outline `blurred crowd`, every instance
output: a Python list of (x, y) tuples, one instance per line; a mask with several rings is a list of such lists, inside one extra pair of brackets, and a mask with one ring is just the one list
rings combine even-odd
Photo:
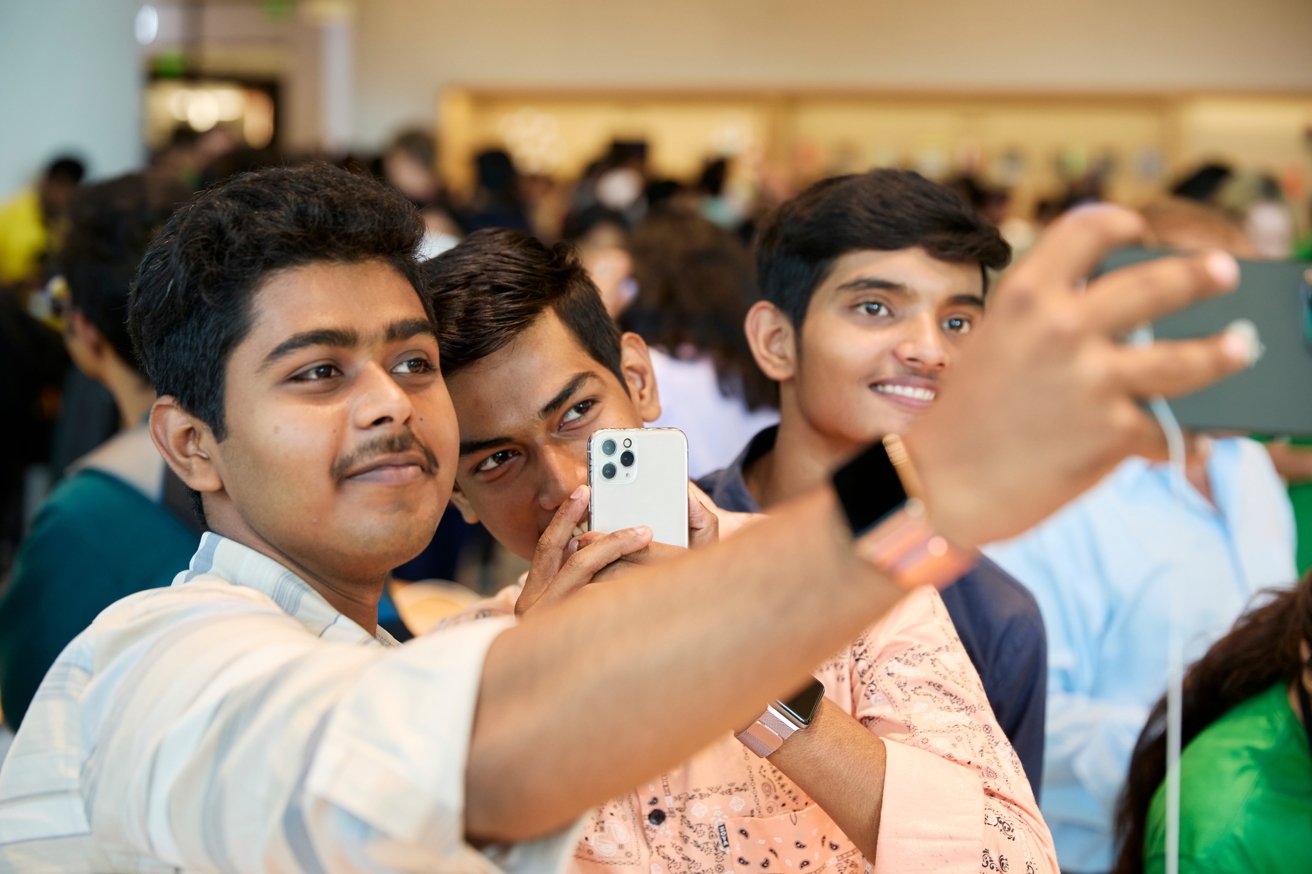
[[(1163, 822), (1165, 656), (1147, 650), (1167, 621), (1186, 621), (1193, 667), (1185, 687), (1186, 743), (1203, 736), (1215, 722), (1236, 732), (1308, 728), (1309, 582), (1293, 585), (1312, 565), (1312, 450), (1296, 440), (1189, 435), (1186, 473), (1198, 505), (1180, 508), (1175, 483), (1161, 466), (1132, 458), (1085, 496), (1023, 536), (987, 547), (980, 595), (943, 596), (1000, 725), (1016, 747), (1067, 871), (1142, 870), (1145, 850), (1161, 845)], [(1031, 216), (1015, 213), (1009, 192), (968, 174), (929, 183), (908, 171), (786, 181), (742, 167), (731, 157), (708, 157), (696, 178), (670, 179), (653, 170), (641, 141), (615, 141), (573, 181), (520, 173), (508, 151), (490, 148), (475, 155), (470, 191), (453, 193), (439, 176), (436, 143), (426, 130), (400, 132), (378, 156), (333, 156), (331, 165), (379, 181), (417, 208), (424, 224), (419, 250), (442, 319), (443, 283), (511, 254), (595, 287), (613, 329), (646, 342), (640, 379), (661, 388), (648, 426), (680, 428), (689, 438), (689, 473), (722, 509), (771, 513), (765, 494), (789, 481), (758, 458), (797, 460), (790, 417), (832, 416), (813, 401), (852, 364), (827, 355), (842, 337), (797, 350), (798, 360), (771, 359), (770, 314), (762, 315), (762, 269), (778, 270), (788, 245), (828, 270), (853, 253), (918, 251), (933, 266), (968, 264), (982, 316), (987, 290), (1040, 239), (1046, 227), (1078, 206), (1104, 201), (1103, 182), (1095, 172), (1040, 200)], [(57, 156), (0, 209), (0, 406), (6, 423), (0, 447), (0, 580), (41, 573), (31, 539), (59, 521), (52, 508), (83, 509), (98, 500), (94, 487), (69, 479), (87, 470), (143, 484), (142, 531), (157, 548), (132, 573), (161, 584), (188, 560), (200, 530), (187, 489), (158, 458), (141, 428), (156, 396), (126, 329), (129, 288), (148, 243), (175, 208), (239, 173), (311, 161), (247, 148), (219, 128), (200, 134), (183, 129), (138, 172), (103, 182), (74, 155)], [(1308, 204), (1293, 201), (1270, 175), (1216, 162), (1188, 170), (1149, 203), (1130, 204), (1144, 220), (1150, 244), (1188, 251), (1219, 249), (1247, 259), (1312, 259)], [(403, 641), (531, 568), (525, 551), (507, 547), (478, 491), (463, 489), (423, 554), (397, 569), (379, 608), (379, 625)], [(932, 236), (810, 255), (845, 233), (822, 223), (847, 213), (836, 193), (863, 180), (962, 209), (957, 231), (983, 240), (961, 257)], [(40, 653), (40, 670), (11, 670), (25, 624), (21, 591), (0, 585), (0, 690), (8, 723), (17, 726), (47, 666), (104, 605), (93, 598), (65, 615), (58, 641), (23, 643), (22, 654)], [(1009, 598), (1017, 599), (1005, 660), (971, 623)], [(1180, 611), (1154, 582), (1172, 576), (1190, 581), (1199, 602)], [(1193, 759), (1236, 771), (1223, 738), (1191, 747)], [(912, 381), (878, 390), (932, 402), (935, 389)], [(1006, 712), (1034, 694), (1047, 725)], [(481, 354), (453, 352), (452, 373), (480, 365)], [(894, 352), (906, 372), (930, 371), (914, 352)], [(1209, 780), (1188, 775), (1185, 791), (1205, 795)], [(1023, 670), (1014, 655), (1022, 639), (1035, 653)], [(406, 581), (459, 581), (457, 586), (409, 587)], [(1268, 586), (1282, 592), (1246, 615)], [(1141, 537), (1166, 517), (1165, 538)], [(1028, 670), (1041, 693), (1017, 684)], [(502, 293), (490, 266), (487, 294)], [(435, 612), (415, 618), (421, 596)], [(93, 524), (77, 535), (94, 544)]]

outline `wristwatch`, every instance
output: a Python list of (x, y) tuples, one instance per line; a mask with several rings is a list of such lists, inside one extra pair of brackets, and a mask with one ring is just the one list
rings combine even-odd
[(824, 695), (824, 686), (820, 681), (813, 679), (803, 690), (786, 700), (777, 700), (771, 703), (752, 725), (735, 735), (747, 748), (760, 757), (769, 757), (793, 734), (808, 727), (814, 718)]
[(905, 446), (898, 435), (887, 435), (840, 468), (832, 477), (832, 483), (853, 536), (855, 549), (860, 556), (891, 576), (898, 585), (908, 589), (927, 584), (941, 589), (956, 580), (974, 565), (978, 557), (975, 552), (958, 548), (932, 529), (920, 497), (920, 487)]

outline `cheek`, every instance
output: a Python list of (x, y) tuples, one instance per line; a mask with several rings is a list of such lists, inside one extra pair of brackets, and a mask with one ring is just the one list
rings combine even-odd
[(280, 414), (253, 418), (230, 430), (229, 436), (224, 442), (223, 456), (228, 463), (225, 484), (238, 497), (252, 498), (261, 504), (286, 504), (299, 497), (308, 512), (318, 515), (319, 509), (316, 493), (332, 488), (331, 470), (338, 453), (340, 430), (337, 424), (316, 419), (309, 420)]

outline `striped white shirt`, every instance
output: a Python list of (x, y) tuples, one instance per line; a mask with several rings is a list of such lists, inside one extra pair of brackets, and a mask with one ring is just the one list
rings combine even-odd
[(473, 849), (463, 839), (463, 807), (467, 751), (484, 656), (493, 639), (511, 623), (504, 620), (478, 622), (400, 645), (381, 629), (373, 637), (337, 611), (305, 582), (266, 556), (212, 533), (205, 533), (190, 566), (167, 588), (144, 591), (113, 604), (65, 649), (42, 682), (0, 772), (0, 871), (39, 872), (448, 872), (553, 871), (563, 866), (578, 838), (575, 829), (511, 848)]

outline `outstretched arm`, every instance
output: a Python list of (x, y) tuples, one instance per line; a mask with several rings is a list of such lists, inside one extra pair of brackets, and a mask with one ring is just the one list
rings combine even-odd
[[(689, 756), (717, 736), (756, 718), (761, 704), (800, 686), (813, 667), (880, 617), (903, 594), (894, 582), (856, 559), (834, 493), (826, 487), (805, 495), (731, 539), (652, 568), (638, 568), (624, 578), (534, 615), (501, 636), (489, 650), (471, 748), (466, 826), (472, 836), (510, 840), (541, 834)], [(960, 546), (974, 546), (1022, 531), (1094, 483), (1129, 452), (1161, 457), (1165, 443), (1137, 400), (1148, 395), (1185, 393), (1241, 368), (1251, 359), (1247, 345), (1233, 335), (1131, 348), (1116, 341), (1134, 325), (1234, 285), (1236, 263), (1226, 255), (1164, 259), (1116, 271), (1082, 287), (1107, 250), (1136, 240), (1143, 222), (1130, 211), (1100, 206), (1064, 218), (994, 292), (991, 314), (940, 396), (906, 436), (935, 528)]]

